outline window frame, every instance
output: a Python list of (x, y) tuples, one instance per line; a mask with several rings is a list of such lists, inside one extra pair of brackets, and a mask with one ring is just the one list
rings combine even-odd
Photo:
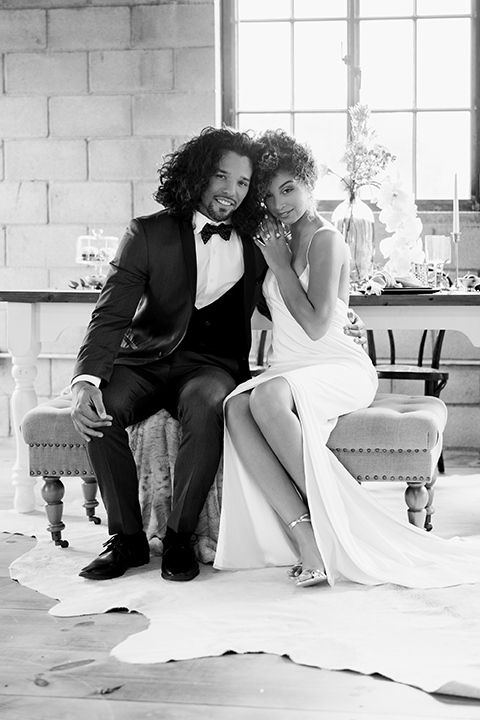
[[(471, 137), (470, 180), (471, 198), (460, 200), (460, 210), (465, 211), (471, 210), (480, 211), (480, 70), (476, 65), (480, 60), (480, 18), (475, 0), (471, 0), (472, 11), (471, 48)], [(221, 0), (221, 65), (220, 72), (222, 95), (221, 109), (222, 123), (232, 127), (236, 127), (237, 103), (236, 91), (238, 56), (236, 29), (236, 0)], [(347, 69), (347, 106), (352, 106), (359, 101), (360, 91), (359, 85), (361, 76), (359, 37), (360, 29), (359, 0), (347, 0), (347, 53), (344, 58)], [(451, 198), (449, 199), (424, 199), (416, 201), (419, 209), (426, 211), (451, 211)], [(335, 207), (335, 201), (324, 201), (322, 205)], [(419, 112), (415, 107), (411, 112), (414, 116)]]

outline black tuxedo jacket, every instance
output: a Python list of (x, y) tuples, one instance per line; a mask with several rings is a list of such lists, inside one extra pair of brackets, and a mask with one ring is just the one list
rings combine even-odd
[[(74, 376), (85, 373), (97, 376), (108, 383), (115, 363), (131, 365), (145, 363), (168, 355), (179, 345), (185, 334), (195, 303), (197, 268), (194, 236), (191, 223), (184, 224), (165, 210), (152, 215), (133, 219), (127, 229), (111, 266), (111, 270), (94, 310), (74, 368)], [(262, 255), (249, 236), (240, 236), (243, 246), (245, 271), (243, 279), (244, 327), (245, 348), (240, 359), (243, 377), (248, 378), (248, 357), (251, 341), (251, 315), (261, 296), (261, 288), (266, 268)]]

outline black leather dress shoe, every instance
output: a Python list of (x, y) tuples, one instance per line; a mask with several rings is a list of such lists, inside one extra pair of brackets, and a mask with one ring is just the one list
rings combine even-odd
[(176, 533), (167, 527), (167, 532), (163, 540), (163, 552), (161, 574), (163, 579), (173, 581), (188, 581), (194, 579), (199, 573), (199, 566), (195, 555), (191, 538), (191, 533)]
[(117, 534), (113, 536), (104, 544), (105, 550), (93, 561), (82, 569), (79, 575), (85, 578), (95, 580), (100, 580), (111, 579), (122, 576), (130, 567), (137, 567), (149, 563), (149, 547), (147, 538), (144, 532), (142, 531), (133, 535)]

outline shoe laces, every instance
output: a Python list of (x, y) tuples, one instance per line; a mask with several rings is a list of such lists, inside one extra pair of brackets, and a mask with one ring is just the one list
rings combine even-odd
[(126, 549), (125, 546), (126, 545), (124, 537), (120, 534), (117, 533), (110, 537), (103, 545), (106, 553), (111, 550), (116, 549), (120, 552), (125, 554)]

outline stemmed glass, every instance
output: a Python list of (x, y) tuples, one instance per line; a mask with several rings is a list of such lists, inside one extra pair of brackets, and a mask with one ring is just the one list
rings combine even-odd
[(451, 242), (450, 237), (442, 235), (425, 235), (425, 248), (426, 262), (433, 265), (434, 273), (434, 288), (438, 288), (438, 277), (442, 275), (444, 264), (450, 263), (451, 259)]

